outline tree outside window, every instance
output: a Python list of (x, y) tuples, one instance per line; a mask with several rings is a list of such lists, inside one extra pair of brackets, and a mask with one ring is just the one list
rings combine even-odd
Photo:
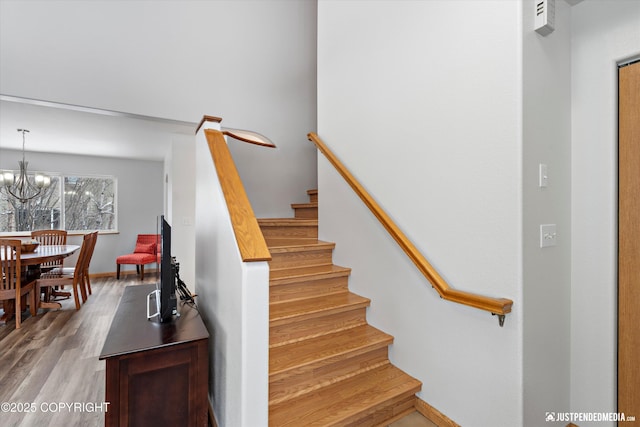
[[(60, 176), (51, 176), (51, 183), (49, 187), (42, 190), (40, 194), (32, 199), (24, 203), (8, 195), (5, 189), (0, 190), (0, 232), (14, 232), (29, 231), (39, 229), (59, 229), (61, 226), (61, 217)], [(34, 184), (34, 174), (28, 174), (28, 180)]]
[(115, 230), (115, 180), (110, 177), (96, 177), (64, 176), (65, 229), (70, 230)]

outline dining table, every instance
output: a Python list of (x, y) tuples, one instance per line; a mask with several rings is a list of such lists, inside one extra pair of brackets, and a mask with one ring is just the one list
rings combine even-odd
[[(78, 245), (70, 245), (39, 245), (33, 252), (20, 252), (20, 259), (23, 272), (24, 281), (29, 282), (36, 280), (40, 277), (40, 265), (46, 263), (63, 259), (75, 253), (81, 247)], [(9, 300), (3, 302), (4, 308), (4, 313), (0, 320), (0, 324), (4, 323), (13, 316), (15, 310), (13, 301)], [(61, 304), (57, 302), (40, 300), (40, 291), (36, 289), (36, 299), (38, 303), (38, 308), (49, 309), (57, 309), (61, 308)]]

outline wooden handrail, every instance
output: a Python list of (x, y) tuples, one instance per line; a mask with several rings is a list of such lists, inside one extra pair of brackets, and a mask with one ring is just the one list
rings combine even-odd
[(488, 311), (499, 316), (500, 326), (502, 326), (506, 314), (511, 312), (513, 301), (505, 298), (494, 298), (458, 290), (451, 288), (414, 245), (356, 179), (315, 133), (309, 133), (308, 137), (336, 169), (399, 245), (416, 266), (429, 281), (443, 299)]
[(243, 262), (267, 261), (271, 260), (271, 255), (252, 208), (222, 132), (212, 129), (205, 129), (205, 134), (229, 212), (235, 236)]

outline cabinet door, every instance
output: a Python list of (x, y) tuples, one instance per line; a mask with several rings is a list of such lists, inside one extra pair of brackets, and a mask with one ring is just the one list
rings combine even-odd
[(202, 407), (207, 398), (206, 393), (202, 396), (198, 389), (199, 377), (198, 367), (203, 365), (199, 359), (199, 348), (196, 342), (128, 355), (119, 359), (119, 381), (117, 397), (118, 425), (122, 427), (126, 426), (145, 427), (187, 427), (197, 425), (202, 412), (206, 412)]

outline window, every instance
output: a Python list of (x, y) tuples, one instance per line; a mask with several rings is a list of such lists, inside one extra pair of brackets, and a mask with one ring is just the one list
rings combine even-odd
[[(11, 232), (26, 231), (38, 229), (56, 229), (60, 228), (61, 199), (60, 194), (60, 176), (51, 176), (51, 181), (50, 186), (42, 191), (40, 195), (24, 203), (12, 197), (8, 197), (6, 189), (0, 190), (0, 232)], [(34, 175), (29, 174), (28, 178), (31, 183), (34, 179)]]
[[(52, 184), (39, 195), (23, 204), (12, 197), (8, 197), (5, 189), (0, 190), (0, 232), (8, 233), (29, 231), (39, 229), (65, 229), (71, 231), (83, 231), (88, 230), (113, 231), (117, 230), (116, 205), (116, 192), (117, 182), (114, 176), (96, 176), (62, 175), (49, 174)], [(29, 179), (33, 180), (34, 176), (29, 173)]]
[(115, 179), (111, 177), (96, 177), (64, 176), (64, 217), (65, 229), (70, 230), (115, 230)]

